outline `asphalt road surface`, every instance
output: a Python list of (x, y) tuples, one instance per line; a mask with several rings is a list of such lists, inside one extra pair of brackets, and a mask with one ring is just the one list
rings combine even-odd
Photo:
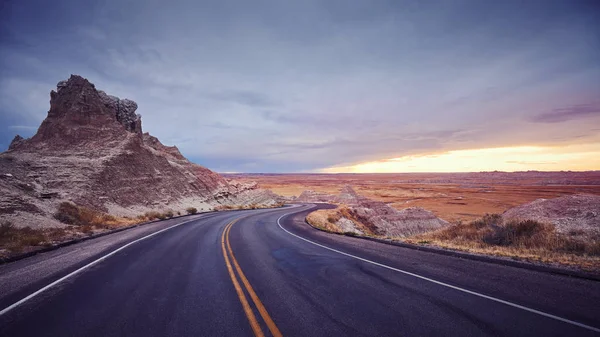
[(318, 231), (305, 224), (303, 219), (313, 206), (305, 205), (292, 208), (212, 213), (160, 222), (91, 240), (0, 266), (0, 336), (329, 336), (600, 336), (600, 282), (458, 258)]

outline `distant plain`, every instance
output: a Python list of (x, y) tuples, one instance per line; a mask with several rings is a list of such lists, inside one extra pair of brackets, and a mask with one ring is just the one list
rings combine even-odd
[(600, 195), (600, 171), (578, 172), (544, 172), (531, 171), (527, 172), (433, 173), (356, 174), (227, 174), (226, 177), (254, 181), (261, 186), (283, 196), (297, 196), (306, 190), (335, 194), (345, 185), (350, 185), (361, 195), (384, 202), (397, 209), (401, 209), (414, 206), (422, 207), (435, 213), (438, 217), (453, 223), (460, 221), (470, 221), (480, 218), (486, 214), (502, 213), (510, 208), (542, 198), (546, 199), (575, 194), (589, 194)]

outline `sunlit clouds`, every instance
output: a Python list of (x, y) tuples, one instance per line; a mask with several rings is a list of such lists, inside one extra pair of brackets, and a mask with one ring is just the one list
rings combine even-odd
[(547, 171), (570, 170), (578, 171), (585, 170), (595, 170), (600, 168), (600, 143), (583, 145), (559, 147), (526, 146), (482, 149), (449, 151), (443, 153), (407, 156), (385, 160), (362, 163), (350, 166), (326, 168), (321, 171), (325, 173), (339, 173), (343, 172), (358, 173), (383, 173), (406, 172), (455, 172), (500, 171), (519, 171), (534, 170)]

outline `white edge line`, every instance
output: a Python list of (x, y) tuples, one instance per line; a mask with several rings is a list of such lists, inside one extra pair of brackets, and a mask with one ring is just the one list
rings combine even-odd
[(104, 260), (109, 257), (130, 246), (138, 242), (149, 238), (163, 232), (177, 227), (188, 223), (202, 219), (200, 216), (199, 218), (183, 222), (160, 230), (133, 241), (91, 262), (70, 273), (38, 290), (31, 294), (7, 307), (0, 311), (0, 316), (4, 315), (13, 309), (38, 295), (67, 279)]
[(600, 332), (599, 328), (594, 327), (581, 323), (547, 313), (534, 309), (510, 302), (490, 296), (482, 294), (462, 288), (439, 281), (413, 273), (376, 262), (350, 254), (329, 247), (312, 241), (290, 232), (281, 225), (280, 220), (287, 215), (294, 214), (295, 213), (287, 213), (278, 218), (277, 223), (280, 228), (289, 234), (310, 243), (337, 253), (363, 261), (375, 265), (411, 276), (463, 292), (510, 306), (520, 309), (543, 316), (570, 324), (596, 332)]

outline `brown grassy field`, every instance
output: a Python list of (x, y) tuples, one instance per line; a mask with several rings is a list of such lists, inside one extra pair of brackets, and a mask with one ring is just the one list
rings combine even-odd
[(480, 218), (486, 214), (501, 213), (510, 208), (541, 198), (551, 198), (578, 193), (584, 193), (600, 195), (600, 170), (591, 172), (518, 172), (514, 173), (494, 172), (472, 173), (409, 173), (387, 174), (234, 174), (227, 177), (258, 182), (260, 186), (283, 196), (297, 196), (305, 190), (312, 190), (335, 194), (345, 185), (349, 184), (360, 194), (373, 199), (383, 201), (398, 209), (414, 206), (424, 207), (443, 219), (453, 223), (460, 221), (470, 221)]
[[(475, 221), (451, 226), (434, 231), (420, 234), (407, 238), (391, 237), (382, 237), (393, 241), (400, 241), (417, 245), (432, 245), (443, 248), (509, 258), (537, 263), (546, 263), (578, 268), (596, 273), (600, 272), (600, 236), (594, 235), (584, 240), (568, 235), (557, 233), (554, 226), (529, 220), (505, 222), (498, 214), (485, 216)], [(309, 214), (306, 220), (313, 226), (322, 230), (334, 233), (356, 236), (357, 234), (350, 232), (344, 232), (336, 223), (341, 216), (351, 220), (364, 232), (358, 236), (381, 237), (374, 234), (348, 211), (344, 205), (334, 209), (325, 209), (316, 211)]]

